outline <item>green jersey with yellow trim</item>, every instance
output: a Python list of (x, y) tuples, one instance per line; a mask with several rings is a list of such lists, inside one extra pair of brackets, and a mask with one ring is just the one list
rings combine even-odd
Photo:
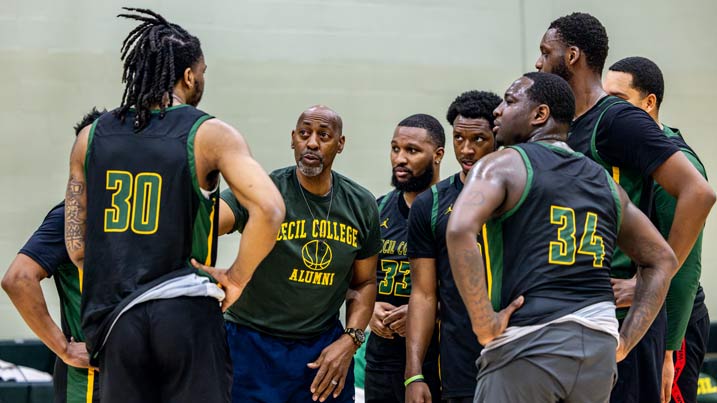
[[(372, 193), (342, 175), (332, 171), (332, 191), (326, 196), (316, 196), (301, 187), (296, 174), (296, 165), (273, 171), (270, 176), (282, 195), (286, 206), (286, 216), (277, 235), (277, 241), (271, 252), (260, 264), (238, 300), (225, 314), (225, 319), (256, 330), (285, 338), (302, 339), (317, 336), (334, 326), (352, 278), (354, 261), (377, 255), (381, 247), (377, 205)], [(235, 230), (242, 231), (248, 219), (248, 212), (228, 189), (221, 196), (234, 212)]]

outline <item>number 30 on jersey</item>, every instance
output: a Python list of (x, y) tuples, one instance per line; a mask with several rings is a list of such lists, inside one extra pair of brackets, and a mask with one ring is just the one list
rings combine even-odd
[(129, 229), (136, 234), (149, 235), (157, 232), (160, 207), (162, 178), (158, 173), (145, 172), (139, 173), (135, 176), (126, 171), (108, 170), (106, 174), (106, 190), (113, 191), (111, 198), (111, 207), (106, 209), (104, 215), (104, 232), (124, 232)]

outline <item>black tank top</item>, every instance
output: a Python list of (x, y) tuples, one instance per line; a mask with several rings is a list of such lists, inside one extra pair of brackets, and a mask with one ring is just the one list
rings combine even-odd
[(200, 124), (212, 117), (189, 105), (180, 105), (167, 109), (165, 117), (160, 118), (158, 112), (153, 112), (148, 126), (138, 134), (133, 131), (134, 110), (129, 111), (124, 123), (112, 113), (105, 114), (94, 123), (90, 132), (85, 163), (87, 187), (87, 235), (83, 281), (82, 308), (83, 327), (90, 352), (100, 346), (108, 327), (123, 307), (147, 290), (169, 279), (195, 272), (189, 262), (190, 257), (213, 265), (216, 254), (216, 230), (218, 189), (207, 199), (200, 190), (194, 168), (193, 138)]
[(518, 204), (500, 217), (486, 223), (489, 252), (485, 258), (490, 274), (488, 278), (489, 294), (496, 310), (504, 308), (521, 294), (525, 297), (524, 305), (512, 315), (509, 325), (514, 326), (534, 325), (544, 323), (598, 302), (615, 300), (609, 280), (611, 259), (615, 246), (621, 211), (615, 186), (604, 169), (581, 154), (542, 143), (529, 143), (510, 147), (521, 154), (527, 170), (527, 180), (524, 192)]

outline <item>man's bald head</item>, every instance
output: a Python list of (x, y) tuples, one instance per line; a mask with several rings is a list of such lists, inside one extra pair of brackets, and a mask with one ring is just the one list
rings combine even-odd
[(330, 122), (333, 126), (333, 128), (337, 134), (342, 135), (342, 131), (343, 127), (342, 119), (338, 113), (327, 105), (314, 105), (302, 112), (297, 121), (297, 128), (303, 120), (308, 116), (317, 115), (324, 117), (324, 119)]

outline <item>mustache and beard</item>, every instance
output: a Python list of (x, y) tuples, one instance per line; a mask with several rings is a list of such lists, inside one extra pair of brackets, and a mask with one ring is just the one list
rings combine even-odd
[[(302, 174), (308, 177), (314, 177), (320, 175), (324, 168), (324, 161), (322, 156), (318, 153), (307, 150), (301, 153), (300, 157), (297, 162), (297, 165)], [(310, 155), (318, 159), (319, 162), (317, 166), (311, 166), (304, 164), (303, 159), (306, 155)]]
[(434, 169), (433, 168), (433, 164), (429, 164), (425, 170), (421, 175), (415, 176), (413, 175), (413, 171), (408, 170), (411, 174), (411, 177), (405, 181), (399, 181), (396, 177), (394, 173), (392, 173), (391, 180), (391, 184), (396, 190), (404, 192), (419, 192), (427, 189), (430, 185), (433, 178)]
[(566, 81), (568, 81), (572, 78), (573, 74), (569, 69), (564, 59), (562, 58), (561, 58), (559, 63), (554, 67), (550, 73), (557, 75), (562, 78)]

